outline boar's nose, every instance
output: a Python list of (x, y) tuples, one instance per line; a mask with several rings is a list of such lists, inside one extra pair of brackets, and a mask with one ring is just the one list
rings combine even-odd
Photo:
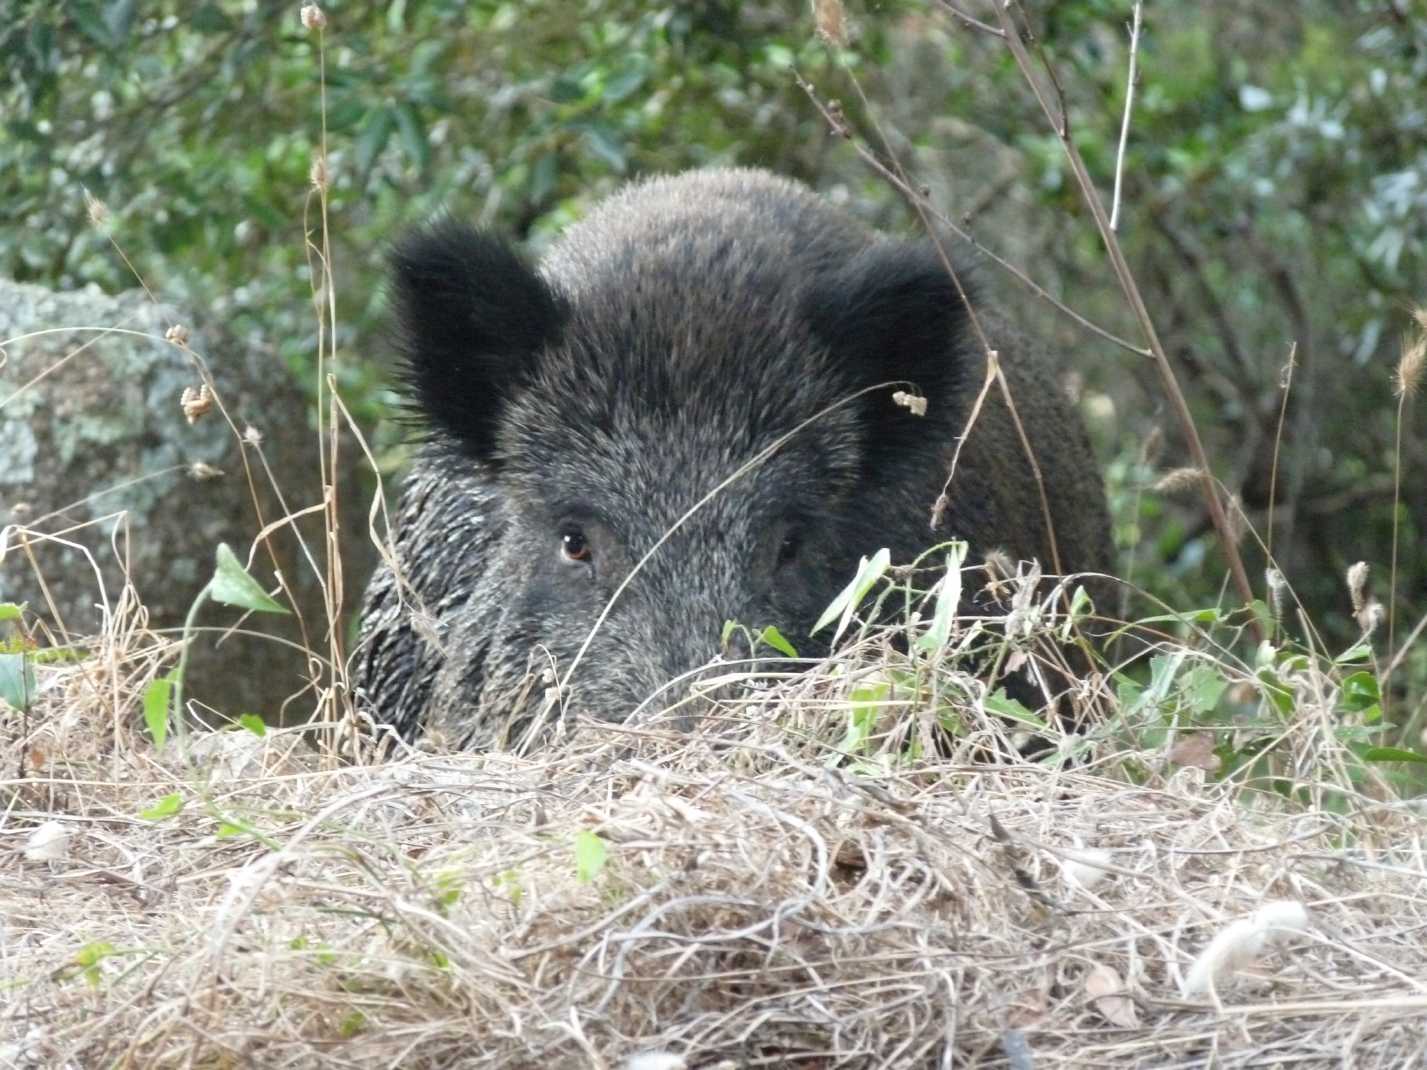
[[(734, 629), (720, 650), (723, 621), (720, 617), (717, 628), (693, 627), (688, 619), (679, 622), (684, 634), (668, 634), (660, 644), (653, 668), (657, 677), (640, 703), (639, 718), (657, 719), (660, 724), (688, 730), (724, 702), (742, 691), (738, 677), (751, 669), (749, 643), (741, 630)], [(723, 657), (717, 661), (714, 656), (721, 653)]]

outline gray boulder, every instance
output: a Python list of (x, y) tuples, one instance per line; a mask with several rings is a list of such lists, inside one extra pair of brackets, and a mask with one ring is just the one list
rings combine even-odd
[[(274, 354), (239, 344), (216, 327), (195, 328), (191, 316), (135, 292), (112, 296), (93, 290), (67, 294), (0, 279), (0, 527), (0, 600), (24, 602), (60, 641), (92, 635), (103, 627), (103, 602), (115, 605), (126, 570), (147, 612), (149, 628), (178, 630), (198, 592), (211, 575), (216, 545), (227, 541), (242, 558), (260, 527), (258, 509), (267, 523), (283, 515), (253, 446), (244, 447), (216, 407), (190, 424), (180, 404), (184, 389), (202, 384), (193, 354), (201, 355), (240, 433), (255, 427), (263, 453), (294, 511), (320, 499), (316, 438), (309, 424), (309, 404)], [(229, 715), (256, 711), (272, 719), (304, 680), (302, 654), (271, 638), (232, 636), (215, 650), (211, 631), (195, 647), (189, 681), (189, 695)], [(291, 532), (283, 529), (271, 538), (281, 568), (296, 592), (310, 643), (324, 653), (326, 628), (319, 587)], [(360, 495), (350, 492), (343, 543), (354, 563), (365, 555)], [(244, 628), (300, 643), (303, 634), (295, 619), (253, 616)], [(275, 582), (271, 558), (262, 550), (254, 560), (253, 574), (269, 589)], [(236, 621), (236, 610), (214, 608), (199, 623), (220, 627)], [(315, 555), (322, 550), (321, 527), (309, 522), (301, 529)], [(187, 328), (189, 353), (164, 337), (175, 324)], [(306, 716), (313, 703), (304, 697), (285, 711), (288, 718)], [(245, 449), (259, 493), (256, 505), (243, 466)]]

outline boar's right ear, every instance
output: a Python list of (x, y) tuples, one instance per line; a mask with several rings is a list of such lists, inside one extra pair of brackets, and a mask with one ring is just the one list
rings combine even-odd
[(960, 415), (952, 409), (967, 373), (966, 361), (958, 357), (967, 316), (964, 303), (936, 245), (924, 241), (880, 241), (837, 267), (812, 290), (808, 307), (809, 320), (855, 388), (883, 382), (910, 382), (930, 403), (927, 419), (919, 421), (893, 403), (891, 388), (869, 396), (863, 406), (868, 432), (869, 455), (875, 467), (885, 461), (895, 463), (937, 432), (953, 425)]
[(515, 389), (530, 377), (540, 350), (558, 337), (566, 314), (560, 297), (505, 241), (449, 219), (412, 232), (391, 252), (392, 295), (404, 364), (403, 374), (415, 418), (429, 430), (450, 436), (465, 451), (484, 460), (493, 454), (499, 414)]

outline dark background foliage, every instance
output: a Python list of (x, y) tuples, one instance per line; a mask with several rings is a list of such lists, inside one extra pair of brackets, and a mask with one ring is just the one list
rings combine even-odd
[[(392, 472), (404, 454), (383, 369), (381, 252), (395, 232), (442, 209), (511, 232), (538, 250), (560, 227), (630, 175), (719, 163), (760, 164), (810, 181), (878, 225), (910, 229), (915, 216), (858, 157), (859, 144), (897, 157), (943, 211), (1069, 306), (1136, 345), (1140, 341), (1056, 140), (999, 41), (969, 28), (935, 1), (851, 4), (849, 47), (832, 50), (817, 37), (806, 2), (578, 0), (354, 0), (329, 7), (324, 56), (288, 1), (9, 0), (0, 30), (0, 273), (58, 288), (135, 286), (109, 235), (162, 297), (202, 311), (310, 380), (316, 344), (304, 235), (318, 226), (308, 176), (324, 122), (318, 60), (324, 59), (342, 389)], [(1350, 562), (1367, 559), (1384, 601), (1392, 526), (1395, 408), (1390, 381), (1411, 307), (1427, 301), (1427, 10), (1408, 0), (1180, 4), (1146, 3), (1136, 103), (1125, 162), (1120, 237), (1189, 397), (1216, 470), (1262, 536), (1272, 523), (1274, 555), (1313, 617), (1340, 640), (1355, 634), (1342, 577)], [(982, 281), (1066, 353), (1106, 466), (1126, 576), (1181, 609), (1219, 599), (1225, 572), (1200, 500), (1155, 492), (1154, 481), (1188, 459), (1151, 363), (1082, 329), (988, 263)], [(1108, 201), (1127, 82), (1129, 0), (1070, 0), (1026, 6), (1059, 75), (1073, 135)], [(1427, 448), (1420, 413), (1408, 405), (1403, 431), (1398, 619), (1412, 623), (1426, 610)], [(833, 136), (797, 76), (848, 112), (853, 141)], [(108, 204), (107, 229), (90, 224), (83, 190)], [(1264, 556), (1245, 541), (1250, 574), (1261, 587)], [(1297, 361), (1285, 410), (1280, 385), (1291, 350)]]

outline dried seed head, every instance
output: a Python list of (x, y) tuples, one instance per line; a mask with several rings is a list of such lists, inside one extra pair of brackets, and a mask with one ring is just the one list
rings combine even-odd
[(1157, 461), (1163, 446), (1163, 434), (1160, 425), (1156, 424), (1145, 439), (1140, 452), (1140, 459), (1142, 464), (1152, 464)]
[(186, 347), (189, 339), (189, 332), (185, 325), (179, 324), (174, 324), (167, 329), (165, 333), (165, 339), (171, 343), (182, 347)]
[(213, 396), (206, 382), (197, 388), (187, 387), (183, 390), (181, 397), (181, 406), (186, 419), (190, 425), (194, 424), (213, 407)]
[(1279, 381), (1280, 389), (1287, 390), (1291, 384), (1293, 373), (1296, 367), (1296, 341), (1291, 346), (1289, 354), (1286, 362), (1281, 369)]
[(1353, 611), (1355, 616), (1363, 612), (1365, 604), (1365, 588), (1369, 573), (1369, 565), (1364, 561), (1358, 561), (1347, 570), (1346, 580), (1350, 595)]
[(303, 26), (310, 31), (326, 29), (327, 21), (324, 11), (316, 4), (306, 4), (301, 8), (300, 15)]
[(1193, 467), (1183, 467), (1171, 470), (1161, 477), (1153, 486), (1154, 491), (1170, 496), (1180, 495), (1195, 490), (1200, 486), (1203, 476), (1201, 469)]
[(320, 192), (325, 193), (329, 186), (330, 178), (326, 158), (320, 152), (314, 156), (309, 175), (312, 186)]
[(1225, 504), (1225, 517), (1228, 535), (1236, 545), (1241, 542), (1250, 525), (1241, 500), (1238, 494), (1230, 494)]
[(192, 462), (188, 467), (188, 473), (195, 481), (205, 481), (220, 478), (224, 473), (220, 470), (204, 462)]
[(94, 196), (87, 188), (83, 191), (87, 214), (92, 225), (99, 228), (104, 228), (109, 222), (110, 214), (106, 204)]
[(916, 395), (903, 391), (895, 391), (892, 396), (894, 403), (906, 409), (914, 415), (919, 416), (925, 416), (927, 409), (927, 399), (923, 396)]
[(1283, 619), (1283, 600), (1287, 585), (1286, 579), (1280, 569), (1269, 567), (1264, 574), (1269, 593), (1270, 608), (1275, 622)]
[(987, 577), (986, 592), (999, 601), (1003, 600), (1006, 582), (1016, 575), (1016, 567), (1010, 556), (1004, 549), (992, 548), (983, 553), (983, 564)]
[(1403, 349), (1398, 365), (1394, 381), (1394, 393), (1400, 398), (1412, 398), (1421, 386), (1427, 364), (1427, 327), (1414, 339), (1404, 340)]
[(1381, 625), (1386, 616), (1386, 612), (1382, 604), (1375, 599), (1371, 599), (1365, 605), (1362, 610), (1354, 615), (1365, 639), (1374, 633)]
[(847, 47), (848, 37), (845, 11), (841, 0), (812, 0), (812, 4), (817, 34), (828, 44), (838, 47)]
[(242, 438), (245, 444), (257, 448), (261, 446), (264, 440), (261, 432), (255, 427), (249, 425), (244, 428), (242, 434)]
[(985, 552), (983, 560), (988, 577), (993, 580), (1007, 579), (1015, 575), (1016, 569), (1009, 555), (1004, 549), (993, 548)]

